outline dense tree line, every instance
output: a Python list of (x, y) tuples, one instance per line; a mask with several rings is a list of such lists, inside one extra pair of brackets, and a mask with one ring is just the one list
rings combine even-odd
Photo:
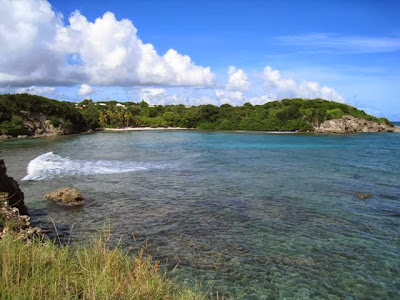
[(225, 104), (219, 107), (212, 105), (189, 106), (179, 105), (152, 106), (143, 101), (138, 103), (130, 102), (118, 103), (117, 101), (97, 102), (90, 100), (85, 100), (78, 104), (54, 100), (43, 97), (25, 94), (6, 94), (0, 96), (0, 132), (8, 134), (20, 134), (24, 128), (24, 119), (28, 114), (39, 113), (45, 115), (56, 127), (61, 126), (76, 132), (99, 128), (140, 127), (178, 127), (223, 130), (285, 131), (312, 131), (314, 126), (327, 120), (340, 118), (344, 115), (350, 115), (355, 117), (392, 125), (386, 118), (377, 118), (346, 104), (320, 99), (307, 100), (298, 98), (268, 102), (262, 105), (253, 105), (247, 102), (242, 106), (233, 106)]
[(346, 104), (319, 99), (309, 100), (296, 98), (278, 101), (268, 102), (263, 105), (253, 105), (247, 102), (242, 106), (233, 106), (226, 104), (219, 107), (212, 105), (204, 105), (188, 107), (181, 105), (150, 106), (144, 101), (139, 103), (127, 102), (122, 105), (115, 101), (105, 102), (101, 105), (90, 100), (85, 100), (79, 104), (82, 113), (87, 121), (87, 125), (93, 128), (98, 127), (142, 127), (146, 126), (153, 127), (180, 127), (206, 129), (228, 130), (283, 131), (304, 131), (313, 130), (313, 125), (322, 123), (326, 120), (341, 118), (344, 114), (381, 123), (391, 124), (386, 118), (377, 118)]

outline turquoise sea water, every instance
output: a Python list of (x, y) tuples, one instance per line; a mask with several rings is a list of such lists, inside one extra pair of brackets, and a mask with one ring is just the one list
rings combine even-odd
[[(342, 135), (306, 135), (185, 131), (148, 131), (144, 132), (103, 132), (92, 134), (29, 140), (0, 141), (0, 157), (5, 159), (9, 174), (19, 180), (26, 196), (26, 202), (36, 223), (54, 221), (61, 232), (68, 232), (73, 223), (72, 238), (82, 239), (95, 232), (111, 219), (113, 235), (117, 241), (122, 234), (124, 246), (135, 245), (133, 234), (140, 246), (147, 243), (149, 252), (156, 258), (167, 262), (171, 268), (179, 264), (172, 276), (191, 285), (202, 283), (204, 289), (211, 288), (211, 294), (219, 293), (230, 299), (385, 299), (400, 299), (400, 134), (390, 133)], [(75, 186), (88, 200), (83, 208), (64, 208), (48, 202), (42, 197), (46, 192), (65, 186)], [(370, 199), (357, 199), (354, 193), (370, 193)]]

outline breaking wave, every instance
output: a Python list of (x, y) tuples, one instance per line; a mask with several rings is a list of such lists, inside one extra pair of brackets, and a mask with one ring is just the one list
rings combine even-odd
[(144, 164), (141, 165), (133, 162), (113, 161), (107, 161), (97, 160), (99, 161), (74, 160), (67, 157), (62, 157), (51, 152), (48, 152), (37, 157), (28, 163), (27, 174), (22, 180), (42, 180), (51, 179), (58, 176), (85, 175), (106, 174), (122, 173), (148, 169), (149, 167)]

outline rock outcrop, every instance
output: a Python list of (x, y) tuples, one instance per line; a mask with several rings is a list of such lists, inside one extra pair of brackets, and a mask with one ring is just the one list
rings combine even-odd
[(392, 127), (384, 123), (379, 124), (379, 123), (358, 118), (348, 115), (346, 115), (339, 119), (326, 120), (322, 123), (318, 125), (314, 125), (315, 132), (322, 133), (341, 133), (364, 132), (400, 132), (400, 127)]
[(28, 241), (32, 238), (38, 236), (43, 237), (42, 232), (40, 228), (31, 226), (30, 217), (29, 217), (27, 208), (24, 202), (24, 195), (16, 181), (7, 175), (7, 170), (4, 161), (0, 159), (0, 240), (9, 232), (17, 234), (17, 238)]
[(59, 204), (70, 206), (84, 205), (84, 199), (82, 195), (76, 189), (68, 187), (66, 187), (49, 193), (45, 195), (45, 199), (51, 200)]
[(59, 127), (55, 127), (50, 120), (46, 120), (42, 123), (37, 123), (34, 128), (32, 128), (33, 135), (37, 137), (40, 136), (46, 136), (61, 135), (68, 134), (69, 132)]
[(0, 240), (10, 231), (18, 234), (18, 238), (21, 239), (28, 240), (33, 237), (38, 236), (42, 236), (42, 232), (40, 228), (31, 226), (30, 219), (29, 215), (20, 215), (19, 209), (15, 207), (11, 207), (6, 199), (9, 193), (0, 192)]
[(2, 192), (3, 198), (7, 201), (8, 205), (19, 210), (19, 215), (28, 215), (28, 211), (25, 205), (24, 200), (24, 195), (19, 186), (17, 182), (11, 177), (7, 176), (7, 170), (5, 165), (4, 160), (0, 160), (0, 192)]
[(0, 135), (0, 140), (15, 138), (41, 137), (60, 135), (64, 135), (74, 133), (73, 131), (64, 128), (60, 125), (62, 120), (56, 120), (57, 123), (60, 122), (60, 124), (54, 125), (47, 115), (41, 113), (22, 111), (21, 112), (24, 120), (23, 125), (24, 129), (18, 134), (11, 135), (3, 134)]
[(28, 130), (27, 135), (36, 137), (43, 136), (49, 136), (69, 134), (70, 132), (64, 129), (59, 126), (54, 126), (52, 122), (48, 118), (45, 114), (32, 112), (26, 112), (25, 117), (24, 127)]

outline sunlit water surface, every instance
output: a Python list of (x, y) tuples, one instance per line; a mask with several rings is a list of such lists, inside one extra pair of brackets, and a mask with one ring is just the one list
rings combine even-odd
[[(60, 232), (69, 232), (73, 223), (72, 239), (84, 239), (103, 227), (110, 218), (113, 237), (117, 240), (123, 235), (123, 246), (136, 245), (133, 234), (139, 246), (147, 243), (149, 252), (157, 259), (167, 261), (171, 269), (179, 264), (172, 276), (190, 285), (201, 284), (205, 290), (211, 287), (211, 295), (217, 291), (228, 299), (292, 299), (391, 299), (400, 298), (400, 151), (400, 134), (310, 135), (281, 135), (249, 133), (182, 131), (110, 132), (52, 138), (8, 141), (0, 142), (0, 157), (5, 159), (9, 174), (20, 180), (34, 223), (48, 223), (54, 220)], [(87, 200), (82, 208), (65, 208), (48, 202), (43, 196), (46, 192), (70, 185), (80, 190)], [(368, 193), (372, 195), (369, 199), (356, 198), (354, 193)]]

